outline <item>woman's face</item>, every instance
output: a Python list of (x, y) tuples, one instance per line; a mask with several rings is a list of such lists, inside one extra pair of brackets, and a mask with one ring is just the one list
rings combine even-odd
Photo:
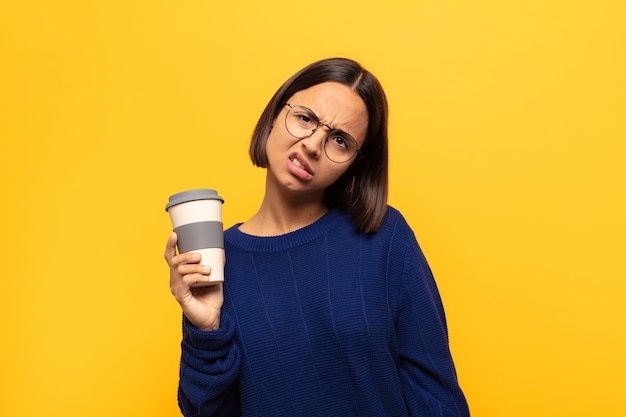
[(328, 127), (348, 133), (358, 142), (358, 148), (362, 147), (367, 130), (368, 118), (366, 106), (362, 99), (347, 86), (334, 82), (325, 82), (296, 93), (286, 101), (293, 106), (304, 106), (312, 110), (322, 124), (311, 136), (301, 139), (292, 136), (286, 128), (285, 121), (289, 106), (285, 105), (274, 121), (273, 126), (267, 141), (266, 150), (269, 164), (268, 171), (270, 178), (277, 185), (293, 192), (311, 194), (317, 194), (321, 198), (325, 189), (339, 178), (354, 162), (354, 158), (347, 162), (339, 163), (331, 161), (324, 152), (325, 140), (329, 131)]

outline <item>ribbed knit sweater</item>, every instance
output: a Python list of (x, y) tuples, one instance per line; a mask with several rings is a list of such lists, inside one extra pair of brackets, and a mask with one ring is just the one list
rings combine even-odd
[(236, 225), (225, 231), (226, 264), (221, 329), (209, 332), (199, 331), (184, 318), (179, 391), (179, 404), (185, 416), (469, 416), (467, 405), (458, 383), (449, 349), (445, 315), (434, 279), (411, 229), (398, 211), (389, 207), (382, 229), (371, 236), (359, 232), (344, 213), (333, 209), (311, 225), (284, 235), (273, 237), (256, 237), (242, 233)]

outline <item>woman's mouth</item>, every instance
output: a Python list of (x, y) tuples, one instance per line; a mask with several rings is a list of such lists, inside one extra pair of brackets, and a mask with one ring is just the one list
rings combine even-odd
[(296, 157), (295, 157), (291, 159), (292, 163), (293, 163), (300, 168), (304, 170), (307, 170), (304, 167)]
[(304, 180), (309, 180), (313, 177), (313, 173), (311, 168), (308, 164), (303, 158), (296, 154), (292, 154), (289, 158), (291, 165), (292, 169), (292, 173), (298, 177)]

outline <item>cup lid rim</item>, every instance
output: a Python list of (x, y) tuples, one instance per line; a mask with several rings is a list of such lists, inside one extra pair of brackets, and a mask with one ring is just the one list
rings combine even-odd
[(166, 205), (165, 210), (167, 211), (173, 206), (187, 202), (191, 201), (208, 199), (213, 200), (218, 200), (223, 203), (225, 199), (218, 195), (216, 190), (212, 189), (194, 189), (184, 191), (171, 195), (167, 204)]

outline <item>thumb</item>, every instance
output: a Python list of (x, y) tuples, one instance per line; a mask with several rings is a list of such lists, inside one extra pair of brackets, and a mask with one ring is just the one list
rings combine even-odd
[(165, 251), (164, 256), (167, 261), (168, 261), (176, 255), (176, 251), (177, 235), (175, 232), (172, 232), (167, 242)]

